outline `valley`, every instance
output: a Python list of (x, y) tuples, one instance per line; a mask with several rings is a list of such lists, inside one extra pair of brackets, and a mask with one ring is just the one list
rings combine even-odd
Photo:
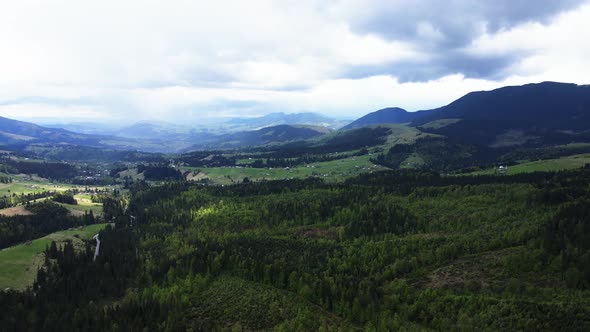
[[(45, 138), (37, 126), (11, 122), (5, 126), (0, 157), (0, 321), (9, 330), (32, 329), (36, 326), (67, 330), (149, 330), (240, 331), (263, 330), (294, 331), (495, 330), (563, 330), (582, 331), (590, 329), (590, 241), (590, 141), (586, 127), (587, 97), (588, 87), (557, 83), (543, 83), (469, 94), (442, 108), (413, 113), (394, 107), (373, 112), (342, 127), (342, 123), (315, 116), (278, 113), (264, 117), (227, 121), (233, 131), (197, 137), (189, 129), (161, 123), (126, 126), (128, 133), (96, 141), (97, 133), (72, 134), (63, 128)], [(548, 119), (542, 94), (551, 89), (578, 101), (568, 101), (556, 119)], [(182, 149), (158, 145), (160, 134), (182, 142)], [(503, 106), (496, 110), (483, 105), (479, 114), (467, 110), (486, 103)], [(525, 121), (533, 111), (542, 114), (527, 127)], [(305, 123), (281, 123), (285, 118)]]
[(36, 1), (3, 1), (0, 17), (0, 332), (309, 332), (464, 332), (471, 331), (590, 332), (590, 42), (590, 0), (495, 1), (491, 0), (185, 1)]

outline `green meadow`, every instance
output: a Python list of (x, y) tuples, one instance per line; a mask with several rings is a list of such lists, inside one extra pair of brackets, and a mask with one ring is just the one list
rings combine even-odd
[(38, 269), (44, 262), (43, 251), (54, 241), (58, 243), (70, 240), (78, 247), (82, 245), (84, 240), (90, 239), (108, 224), (97, 224), (53, 233), (41, 238), (32, 241), (31, 245), (21, 244), (0, 250), (0, 289), (4, 289), (8, 288), (15, 289), (23, 289), (33, 284)]
[(289, 168), (258, 168), (236, 167), (193, 168), (185, 168), (188, 170), (199, 171), (213, 183), (218, 184), (232, 184), (242, 182), (246, 177), (252, 181), (276, 180), (296, 178), (317, 177), (325, 179), (327, 181), (340, 181), (359, 174), (381, 170), (386, 168), (374, 164), (369, 160), (371, 156), (365, 156), (351, 157), (331, 161), (311, 163), (308, 165)]
[[(508, 167), (507, 175), (525, 173), (541, 171), (556, 171), (580, 168), (585, 166), (586, 164), (590, 164), (590, 154), (578, 154), (580, 155), (575, 155), (552, 159), (533, 161), (528, 161), (515, 165)], [(494, 169), (488, 169), (467, 174), (469, 175), (480, 175), (493, 174), (497, 171)]]

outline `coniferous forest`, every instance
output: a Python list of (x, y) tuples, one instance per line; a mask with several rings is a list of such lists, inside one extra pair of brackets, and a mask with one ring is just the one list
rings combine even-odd
[(0, 324), (3, 330), (83, 331), (231, 331), (254, 330), (301, 331), (473, 330), (588, 331), (590, 322), (590, 169), (551, 173), (533, 173), (510, 176), (444, 176), (428, 171), (391, 171), (366, 174), (343, 183), (326, 183), (318, 179), (252, 182), (223, 187), (177, 182), (152, 187), (138, 183), (131, 188), (129, 204), (111, 198), (109, 218), (115, 222), (100, 233), (100, 255), (94, 260), (95, 240), (88, 241), (84, 250), (75, 250), (70, 244), (48, 247), (34, 286), (26, 292), (7, 291), (0, 293)]

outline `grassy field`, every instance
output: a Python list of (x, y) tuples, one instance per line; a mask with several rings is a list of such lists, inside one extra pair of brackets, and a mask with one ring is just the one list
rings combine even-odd
[[(202, 167), (198, 168), (192, 167), (181, 167), (182, 171), (194, 171), (199, 173), (191, 174), (188, 178), (195, 181), (207, 179), (212, 183), (224, 185), (242, 182), (247, 176), (251, 181), (278, 180), (296, 178), (319, 177), (331, 182), (340, 181), (364, 173), (388, 169), (370, 162), (371, 155), (353, 157), (349, 156), (341, 159), (331, 161), (311, 163), (290, 168), (259, 168), (237, 167)], [(399, 144), (413, 144), (417, 139), (436, 135), (424, 133), (417, 129), (403, 124), (378, 125), (389, 128), (391, 132), (384, 143), (370, 148), (369, 152), (386, 151), (393, 146)], [(419, 158), (409, 159), (404, 165), (405, 168), (412, 168), (424, 162)], [(333, 132), (316, 139), (317, 145), (338, 135), (339, 132)], [(247, 165), (254, 162), (255, 158), (250, 159), (240, 158), (238, 163)], [(358, 152), (359, 150), (341, 151), (341, 154), (348, 155)]]
[(22, 193), (26, 194), (45, 191), (50, 189), (47, 185), (40, 185), (36, 183), (27, 183), (15, 182), (8, 184), (0, 184), (0, 196), (9, 196), (13, 194), (19, 195)]
[(340, 181), (353, 176), (363, 173), (381, 170), (386, 168), (374, 164), (369, 161), (370, 156), (351, 157), (332, 161), (313, 163), (309, 165), (290, 168), (240, 168), (234, 167), (204, 168), (185, 168), (192, 170), (198, 170), (213, 183), (218, 184), (231, 184), (241, 182), (246, 176), (252, 181), (272, 180), (296, 178), (304, 178), (313, 176), (323, 178), (329, 181)]
[[(524, 162), (520, 164), (508, 167), (507, 175), (514, 174), (531, 172), (542, 171), (555, 171), (580, 168), (587, 164), (590, 164), (590, 154), (579, 154), (581, 155), (576, 155), (552, 159)], [(492, 174), (496, 173), (495, 169), (488, 169), (486, 170), (466, 174), (469, 175), (479, 175)]]
[(27, 179), (15, 177), (13, 183), (7, 184), (0, 184), (0, 196), (8, 196), (14, 194), (20, 195), (22, 193), (26, 194), (47, 191), (57, 191), (62, 192), (68, 190), (75, 189), (73, 188), (83, 189), (83, 186), (79, 186), (67, 184), (62, 184), (52, 183), (48, 181), (44, 180), (34, 179)]
[[(69, 190), (77, 189), (82, 191), (88, 188), (91, 190), (97, 190), (101, 191), (106, 189), (106, 187), (85, 186), (68, 184), (54, 183), (44, 179), (36, 177), (32, 177), (21, 175), (12, 176), (14, 182), (7, 184), (0, 184), (0, 197), (5, 196), (10, 196), (14, 194), (19, 195), (23, 194), (36, 193), (47, 191), (63, 192)], [(75, 195), (75, 199), (78, 201), (78, 205), (73, 205), (61, 204), (75, 215), (82, 215), (85, 211), (92, 210), (95, 215), (102, 215), (102, 204), (94, 203), (91, 200), (91, 195), (83, 193)], [(47, 198), (42, 198), (36, 201), (45, 200)]]
[[(0, 184), (0, 197), (5, 195), (8, 196), (14, 194), (20, 195), (22, 193), (26, 194), (31, 193), (47, 191), (54, 191), (61, 192), (76, 189), (83, 192), (86, 187), (92, 190), (96, 189), (100, 191), (107, 189), (107, 187), (101, 186), (87, 186), (53, 182), (36, 176), (30, 176), (22, 174), (16, 175), (7, 175), (3, 174), (12, 178), (14, 182), (7, 184)], [(90, 199), (89, 195), (84, 196), (80, 194), (80, 198), (85, 198)]]
[(101, 215), (103, 210), (101, 203), (92, 203), (90, 194), (78, 194), (74, 196), (78, 203), (77, 205), (71, 205), (65, 206), (71, 211), (81, 211), (82, 213), (86, 211), (91, 210), (95, 216), (97, 215)]
[(138, 169), (136, 168), (132, 168), (121, 172), (119, 172), (120, 177), (122, 178), (129, 177), (134, 180), (144, 180), (145, 178), (143, 173), (138, 173)]
[(85, 204), (72, 205), (68, 204), (58, 203), (60, 205), (64, 207), (70, 211), (71, 215), (78, 216), (83, 216), (86, 211), (90, 211), (91, 210), (95, 217), (96, 216), (102, 215), (103, 209), (101, 204), (83, 205)]
[(419, 128), (430, 129), (439, 129), (455, 123), (457, 123), (461, 121), (461, 119), (456, 119), (450, 118), (452, 119), (445, 119), (435, 120), (427, 123), (423, 125), (419, 126)]
[(432, 137), (438, 137), (439, 135), (421, 132), (419, 129), (402, 124), (390, 124), (386, 125), (379, 125), (385, 127), (390, 128), (391, 132), (383, 146), (386, 149), (388, 149), (395, 145), (400, 144), (411, 144), (415, 143), (417, 139), (421, 138)]
[(51, 241), (63, 242), (69, 239), (73, 241), (74, 245), (81, 246), (84, 239), (90, 239), (108, 224), (97, 224), (74, 229), (57, 232), (35, 240), (29, 245), (22, 244), (7, 248), (0, 251), (0, 289), (10, 288), (13, 289), (23, 289), (33, 284), (39, 266), (43, 263), (43, 252), (46, 247), (50, 245)]
[(413, 153), (400, 164), (400, 168), (405, 169), (414, 169), (418, 168), (423, 165), (425, 163), (423, 159), (420, 155), (416, 153)]
[[(102, 215), (103, 209), (102, 204), (95, 203), (87, 204), (83, 204), (73, 205), (61, 203), (57, 203), (70, 211), (71, 215), (78, 216), (83, 216), (86, 211), (92, 211), (95, 217), (96, 216)], [(24, 215), (28, 215), (33, 214), (26, 209), (23, 205), (13, 207), (0, 210), (0, 214), (5, 216)], [(35, 201), (36, 202), (48, 199), (47, 198), (43, 198)]]

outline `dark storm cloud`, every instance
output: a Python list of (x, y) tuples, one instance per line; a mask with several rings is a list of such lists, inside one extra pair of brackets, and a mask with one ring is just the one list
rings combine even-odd
[[(465, 49), (471, 42), (485, 33), (494, 33), (528, 22), (547, 23), (553, 17), (562, 12), (576, 8), (586, 1), (578, 0), (566, 0), (562, 1), (548, 0), (506, 0), (484, 1), (465, 0), (443, 1), (414, 0), (396, 2), (386, 1), (368, 14), (354, 18), (351, 23), (352, 30), (358, 33), (373, 33), (388, 40), (405, 41), (414, 45), (418, 51), (428, 55), (428, 61), (398, 63), (394, 66), (389, 66), (387, 73), (398, 77), (402, 81), (418, 81), (432, 79), (448, 74), (461, 73), (468, 77), (500, 79), (505, 68), (527, 55), (519, 51), (509, 55), (486, 56), (466, 54)], [(353, 76), (357, 76), (368, 68), (353, 68)]]
[(396, 77), (400, 83), (408, 82), (425, 81), (451, 74), (460, 73), (467, 77), (474, 78), (499, 79), (505, 75), (503, 70), (522, 57), (524, 53), (519, 53), (501, 56), (477, 57), (465, 54), (458, 51), (450, 51), (446, 54), (442, 54), (434, 57), (426, 62), (403, 61), (388, 65), (362, 66), (357, 66), (350, 68), (343, 73), (343, 78), (351, 78), (356, 79), (379, 75), (390, 75)]

